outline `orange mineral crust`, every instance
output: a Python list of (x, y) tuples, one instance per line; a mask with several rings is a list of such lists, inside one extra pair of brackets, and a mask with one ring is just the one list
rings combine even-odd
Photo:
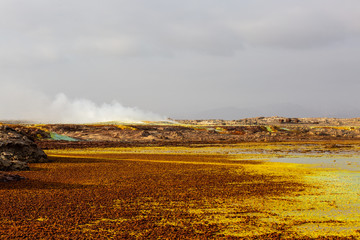
[[(360, 237), (358, 170), (359, 150), (356, 144), (346, 143), (309, 143), (250, 143), (227, 145), (196, 145), (189, 147), (144, 147), (122, 148), (57, 149), (45, 151), (52, 163), (30, 163), (30, 171), (20, 172), (25, 180), (8, 183), (0, 183), (0, 239), (183, 239), (356, 239)], [(335, 165), (342, 160), (345, 164)]]

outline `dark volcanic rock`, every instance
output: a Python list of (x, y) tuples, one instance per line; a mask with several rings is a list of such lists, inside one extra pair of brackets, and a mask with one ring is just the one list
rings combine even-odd
[[(24, 170), (28, 170), (29, 168), (26, 162), (24, 162), (16, 160), (9, 160), (6, 155), (1, 155), (0, 158), (0, 170), (5, 171), (15, 171)], [(3, 154), (3, 153), (4, 152), (0, 153)]]
[(4, 182), (17, 181), (25, 179), (24, 177), (17, 175), (11, 174), (1, 173), (0, 171), (0, 182)]
[(31, 140), (27, 137), (21, 134), (9, 127), (5, 126), (0, 126), (0, 170), (12, 171), (13, 170), (27, 170), (28, 168), (26, 163), (47, 162), (48, 160), (46, 154)]

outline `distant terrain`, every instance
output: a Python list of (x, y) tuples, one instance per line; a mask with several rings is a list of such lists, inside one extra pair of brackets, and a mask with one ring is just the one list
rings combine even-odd
[(274, 117), (258, 117), (236, 120), (174, 120), (155, 122), (139, 122), (133, 123), (125, 122), (111, 122), (91, 124), (31, 124), (15, 122), (4, 122), (2, 123), (31, 138), (43, 149), (78, 147), (104, 147), (158, 145), (174, 145), (203, 144), (253, 142), (307, 141), (316, 140), (360, 140), (360, 118), (345, 119), (329, 118), (296, 118)]

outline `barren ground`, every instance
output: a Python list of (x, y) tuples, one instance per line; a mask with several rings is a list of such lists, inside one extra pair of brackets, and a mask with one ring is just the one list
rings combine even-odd
[(221, 239), (360, 239), (360, 220), (358, 216), (360, 195), (359, 183), (360, 149), (357, 120), (341, 124), (329, 123), (283, 123), (274, 118), (265, 123), (237, 124), (218, 122), (214, 124), (200, 122), (141, 124), (65, 125), (11, 125), (12, 127), (33, 137), (46, 151), (52, 163), (30, 163), (30, 171), (20, 172), (25, 180), (9, 183), (0, 183), (0, 239)]
[(162, 122), (128, 123), (113, 122), (100, 124), (10, 124), (7, 125), (33, 138), (42, 149), (61, 148), (108, 147), (161, 146), (187, 146), (193, 144), (226, 144), (246, 142), (322, 141), (337, 140), (360, 140), (360, 118), (351, 119), (307, 118), (286, 118), (273, 117), (269, 118), (255, 118), (232, 121), (216, 120), (183, 120)]

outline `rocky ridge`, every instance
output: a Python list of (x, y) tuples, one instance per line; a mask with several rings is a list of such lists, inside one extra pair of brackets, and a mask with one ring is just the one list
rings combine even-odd
[(224, 120), (182, 120), (162, 122), (126, 123), (116, 122), (96, 124), (9, 124), (12, 128), (34, 140), (43, 149), (63, 148), (108, 147), (158, 146), (171, 145), (181, 146), (195, 144), (228, 144), (244, 142), (265, 142), (298, 141), (360, 140), (360, 118), (346, 119), (324, 118), (295, 118), (273, 117), (259, 117), (254, 118), (235, 120), (230, 121)]
[(360, 126), (360, 118), (294, 118), (274, 116), (272, 117), (261, 117), (249, 118), (234, 120), (209, 119), (199, 120), (176, 120), (178, 123), (196, 125), (223, 125), (227, 126), (244, 125), (269, 125), (288, 124), (295, 125), (293, 124), (312, 126), (312, 125), (329, 126)]

